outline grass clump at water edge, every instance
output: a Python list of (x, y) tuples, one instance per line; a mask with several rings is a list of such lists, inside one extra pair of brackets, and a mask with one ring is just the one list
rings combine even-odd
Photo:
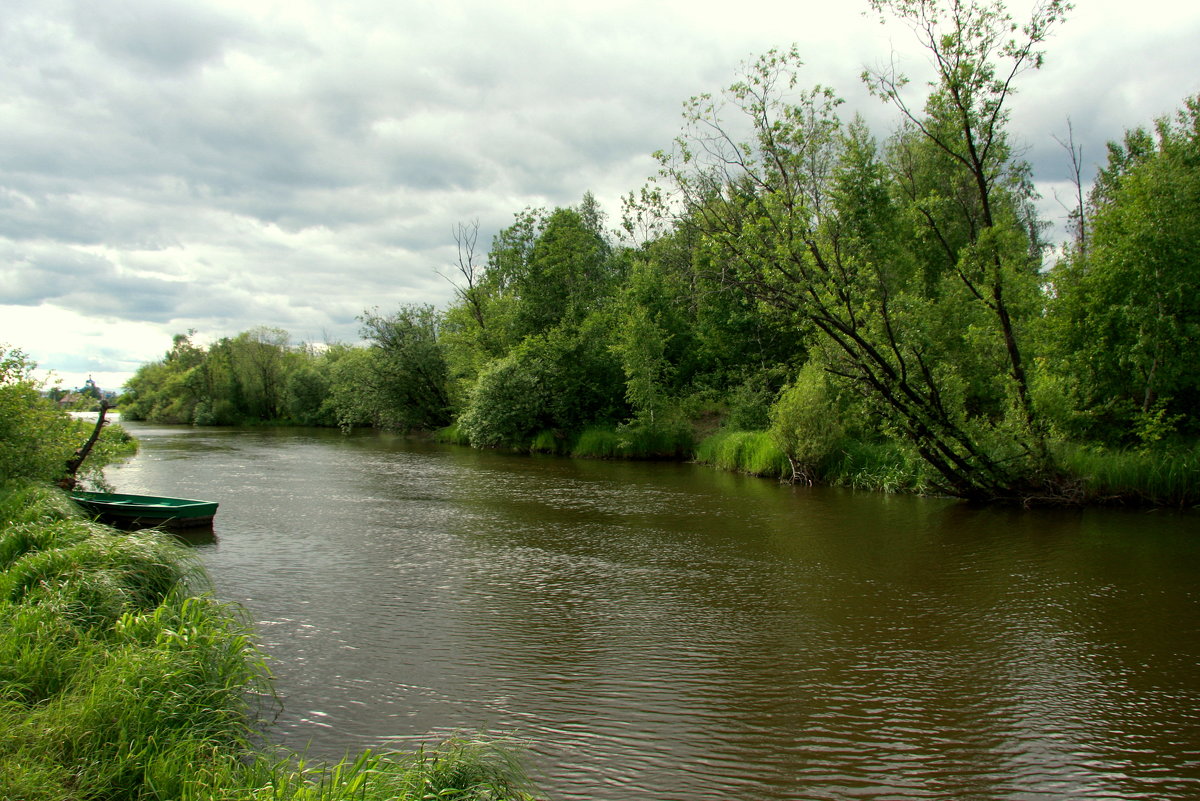
[(782, 478), (791, 474), (791, 469), (786, 456), (767, 431), (744, 431), (721, 429), (702, 441), (696, 449), (695, 458), (697, 462), (733, 472), (738, 472), (756, 476)]
[(1056, 459), (1066, 472), (1081, 481), (1086, 499), (1095, 503), (1119, 503), (1186, 508), (1200, 504), (1200, 441), (1189, 446), (1181, 445), (1151, 449), (1114, 450), (1097, 447), (1060, 445), (1055, 452)]
[(576, 458), (605, 459), (683, 459), (691, 451), (693, 442), (690, 430), (684, 425), (651, 425), (639, 423), (632, 423), (615, 427), (589, 427), (580, 434), (569, 454)]
[[(932, 488), (925, 476), (923, 464), (903, 448), (893, 443), (866, 443), (844, 436), (813, 469), (813, 478), (820, 483), (854, 489), (887, 492), (927, 492)], [(792, 468), (785, 453), (770, 432), (721, 429), (702, 441), (696, 451), (696, 462), (730, 471), (765, 477), (788, 479), (792, 474)]]

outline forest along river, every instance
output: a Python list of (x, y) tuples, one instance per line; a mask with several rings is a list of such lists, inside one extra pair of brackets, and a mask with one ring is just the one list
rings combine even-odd
[(272, 659), (283, 708), (272, 736), (311, 758), (335, 758), (367, 748), (410, 749), (461, 728), (516, 733), (530, 742), (530, 766), (547, 798), (598, 801), (665, 799), (1200, 799), (1200, 517), (1194, 514), (1105, 511), (1038, 513), (973, 508), (942, 500), (787, 487), (690, 465), (600, 462), (507, 455), (333, 431), (194, 429), (128, 424), (143, 446), (139, 457), (107, 473), (117, 490), (220, 500), (214, 538), (195, 544), (220, 597), (246, 606)]

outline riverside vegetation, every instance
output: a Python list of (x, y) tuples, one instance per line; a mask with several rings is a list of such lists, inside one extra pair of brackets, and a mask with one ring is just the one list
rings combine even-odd
[(1050, 257), (1030, 171), (1008, 133), (1010, 109), (1021, 77), (1043, 64), (1045, 44), (1070, 7), (1060, 0), (1043, 1), (1026, 20), (1013, 20), (1001, 3), (954, 0), (870, 0), (871, 11), (906, 23), (929, 54), (933, 71), (923, 105), (914, 104), (907, 77), (885, 68), (862, 76), (873, 93), (896, 110), (896, 128), (881, 140), (827, 87), (802, 88), (799, 54), (784, 50), (763, 55), (727, 90), (688, 101), (681, 135), (658, 156), (660, 175), (627, 198), (619, 231), (611, 234), (592, 195), (573, 208), (525, 209), (479, 254), (477, 224), (458, 225), (453, 301), (444, 308), (416, 305), (362, 315), (365, 345), (293, 346), (286, 331), (259, 328), (202, 348), (182, 334), (162, 361), (144, 366), (129, 383), (123, 411), (128, 418), (205, 425), (269, 421), (430, 431), (468, 445), (605, 457), (693, 458), (758, 474), (871, 488), (942, 493), (979, 501), (1058, 504), (1114, 501), (1190, 507), (1200, 499), (1200, 202), (1200, 97), (1186, 98), (1178, 112), (1109, 145), (1107, 162), (1087, 192), (1080, 151), (1069, 136), (1063, 145), (1075, 179), (1070, 241)]
[[(273, 700), (269, 672), (242, 609), (213, 599), (201, 567), (183, 546), (161, 531), (126, 533), (89, 521), (54, 483), (66, 476), (68, 459), (87, 436), (76, 421), (41, 396), (30, 363), (21, 352), (0, 348), (0, 798), (28, 801), (168, 801), (289, 801), (445, 799), (501, 801), (531, 798), (514, 748), (468, 736), (454, 738), (438, 747), (407, 755), (364, 754), (332, 765), (308, 763), (267, 746), (264, 735)], [(105, 463), (132, 452), (131, 440), (111, 425), (89, 457), (93, 480)]]

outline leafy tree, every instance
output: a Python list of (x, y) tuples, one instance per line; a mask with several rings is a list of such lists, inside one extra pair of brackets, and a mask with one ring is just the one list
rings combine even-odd
[(459, 426), (475, 447), (522, 447), (540, 432), (549, 431), (564, 439), (591, 423), (621, 419), (628, 413), (622, 397), (624, 386), (620, 364), (612, 352), (606, 334), (610, 327), (602, 316), (593, 316), (578, 329), (563, 327), (525, 338), (508, 356), (490, 363), (480, 375), (458, 420)]
[(451, 421), (448, 366), (439, 337), (441, 315), (430, 305), (407, 305), (388, 317), (376, 311), (363, 315), (363, 334), (371, 343), (371, 356), (356, 365), (367, 369), (359, 376), (370, 397), (378, 406), (371, 416), (386, 427), (402, 430), (441, 428)]
[(356, 427), (396, 428), (387, 415), (387, 407), (379, 388), (378, 375), (380, 371), (375, 362), (380, 358), (380, 352), (364, 348), (347, 348), (329, 367), (329, 389), (325, 405), (338, 426), (347, 431)]
[[(68, 476), (67, 462), (88, 438), (93, 425), (85, 421), (73, 419), (41, 394), (43, 383), (34, 376), (36, 365), (20, 350), (0, 345), (0, 483), (20, 479), (54, 483)], [(97, 480), (104, 465), (133, 452), (133, 443), (119, 427), (107, 426), (83, 466), (81, 476)]]
[(660, 419), (667, 403), (666, 385), (671, 369), (665, 355), (669, 337), (654, 319), (650, 311), (644, 306), (632, 304), (622, 310), (622, 318), (615, 342), (609, 346), (611, 352), (619, 358), (625, 376), (625, 397), (639, 422), (653, 427)]
[(459, 427), (473, 447), (518, 446), (527, 443), (540, 431), (548, 427), (545, 411), (551, 399), (535, 360), (525, 357), (523, 349), (519, 348), (507, 356), (490, 362), (479, 376), (473, 387), (466, 407), (458, 419)]
[(1062, 362), (1073, 379), (1084, 432), (1111, 441), (1135, 442), (1158, 438), (1178, 426), (1200, 428), (1195, 410), (1200, 402), (1200, 377), (1195, 368), (1200, 361), (1200, 173), (1200, 97), (1189, 98), (1174, 119), (1159, 120), (1153, 135), (1141, 128), (1126, 133), (1123, 144), (1110, 144), (1108, 165), (1102, 170), (1089, 198), (1091, 246), (1087, 253), (1076, 253), (1057, 266), (1052, 277), (1056, 295), (1050, 322)]
[[(874, 90), (898, 105), (909, 122), (895, 140), (890, 163), (880, 166), (862, 125), (845, 128), (835, 112), (840, 100), (826, 88), (796, 92), (798, 54), (770, 52), (721, 97), (696, 97), (685, 110), (687, 125), (673, 152), (659, 155), (680, 225), (696, 226), (707, 268), (761, 304), (794, 316), (797, 325), (814, 329), (835, 354), (828, 369), (869, 398), (887, 426), (906, 439), (941, 476), (945, 490), (971, 498), (1022, 498), (1056, 492), (1039, 421), (1030, 397), (1020, 331), (1037, 292), (1038, 246), (1028, 214), (1026, 170), (1013, 160), (1005, 141), (1006, 102), (1018, 73), (1041, 62), (1037, 48), (1062, 12), (1057, 2), (1037, 11), (1019, 40), (1006, 38), (1015, 27), (998, 5), (924, 2), (873, 3), (911, 22), (939, 70), (923, 115), (907, 109), (899, 91), (905, 80), (897, 75), (874, 75)], [(909, 224), (903, 249), (890, 246), (875, 222), (892, 216), (887, 203), (897, 202)], [(748, 143), (735, 140), (725, 122), (729, 107), (743, 114), (755, 133)], [(1004, 376), (1000, 387), (987, 388), (987, 376)]]
[(519, 299), (514, 324), (519, 337), (542, 333), (565, 321), (577, 323), (610, 291), (608, 250), (604, 241), (577, 210), (559, 208), (550, 214), (530, 253), (530, 257), (521, 270), (512, 277), (512, 286)]
[(228, 352), (234, 379), (237, 384), (240, 406), (246, 417), (256, 420), (267, 421), (280, 419), (282, 415), (286, 377), (287, 357), (290, 350), (290, 334), (279, 328), (258, 327), (237, 335), (228, 344)]
[(305, 354), (306, 358), (302, 359), (287, 375), (284, 388), (284, 411), (288, 419), (297, 424), (311, 426), (328, 426), (338, 424), (326, 402), (330, 392), (330, 380), (328, 367), (319, 359), (311, 354)]
[[(942, 157), (947, 188), (930, 196), (915, 185), (912, 198), (928, 232), (946, 249), (946, 265), (993, 316), (1004, 344), (1013, 393), (1029, 440), (1044, 460), (1043, 431), (1030, 397), (1026, 363), (1015, 318), (1021, 294), (1030, 297), (1041, 255), (1031, 211), (1033, 192), (1025, 164), (1013, 158), (1006, 131), (1010, 114), (1008, 101), (1022, 72), (1042, 66), (1044, 53), (1039, 49), (1070, 7), (1066, 0), (1049, 0), (1036, 8), (1024, 26), (1017, 25), (1000, 0), (870, 0), (871, 7), (885, 18), (889, 15), (909, 25), (917, 39), (931, 56), (936, 75), (922, 115), (909, 107), (901, 91), (909, 79), (893, 70), (867, 71), (863, 76), (872, 90), (899, 110), (920, 135), (919, 140)], [(955, 247), (955, 228), (962, 243)]]
[(258, 421), (290, 420), (306, 424), (332, 424), (332, 417), (323, 406), (328, 389), (327, 369), (322, 356), (304, 346), (292, 347), (289, 334), (281, 329), (256, 328), (231, 338), (222, 338), (206, 350), (192, 343), (192, 332), (175, 336), (172, 348), (162, 360), (141, 366), (127, 383), (121, 411), (130, 419), (179, 424), (232, 425)]
[(206, 393), (198, 371), (202, 371), (206, 358), (205, 351), (191, 342), (192, 330), (187, 333), (174, 335), (172, 347), (160, 361), (142, 365), (126, 383), (121, 405), (122, 415), (131, 420), (148, 420), (167, 423), (192, 423), (197, 405), (212, 393)]

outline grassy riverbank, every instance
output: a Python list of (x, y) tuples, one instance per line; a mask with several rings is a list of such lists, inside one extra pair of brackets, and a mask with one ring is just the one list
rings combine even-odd
[(0, 797), (30, 801), (182, 799), (341, 801), (345, 799), (529, 799), (527, 783), (510, 748), (462, 736), (433, 749), (407, 755), (366, 754), (331, 765), (315, 765), (277, 752), (265, 742), (262, 720), (275, 703), (268, 669), (241, 608), (220, 602), (205, 592), (208, 579), (189, 552), (167, 535), (155, 532), (121, 533), (85, 520), (62, 493), (35, 483), (0, 486)]
[[(1187, 508), (1200, 506), (1200, 442), (1152, 448), (1126, 449), (1061, 445), (1054, 450), (1054, 462), (1078, 487), (1078, 504)], [(812, 468), (812, 477), (816, 483), (873, 491), (926, 494), (937, 490), (925, 464), (894, 442), (871, 444), (845, 438)], [(767, 432), (722, 429), (700, 442), (694, 460), (719, 469), (784, 480), (791, 476), (791, 467), (785, 455)]]
[[(1074, 490), (1074, 495), (1060, 502), (1082, 505), (1115, 505), (1185, 509), (1200, 506), (1200, 441), (1192, 443), (1157, 444), (1153, 447), (1120, 449), (1062, 443), (1053, 448), (1053, 460)], [(693, 431), (652, 436), (635, 429), (592, 427), (574, 439), (557, 437), (546, 431), (524, 447), (510, 449), (516, 452), (542, 453), (593, 459), (685, 459), (726, 471), (786, 481), (792, 480), (792, 464), (769, 431), (722, 428), (703, 437)], [(820, 459), (808, 467), (812, 483), (887, 493), (937, 494), (937, 477), (924, 462), (896, 441), (863, 442), (848, 436), (836, 441)], [(438, 441), (469, 446), (469, 441), (454, 425), (433, 434)]]

